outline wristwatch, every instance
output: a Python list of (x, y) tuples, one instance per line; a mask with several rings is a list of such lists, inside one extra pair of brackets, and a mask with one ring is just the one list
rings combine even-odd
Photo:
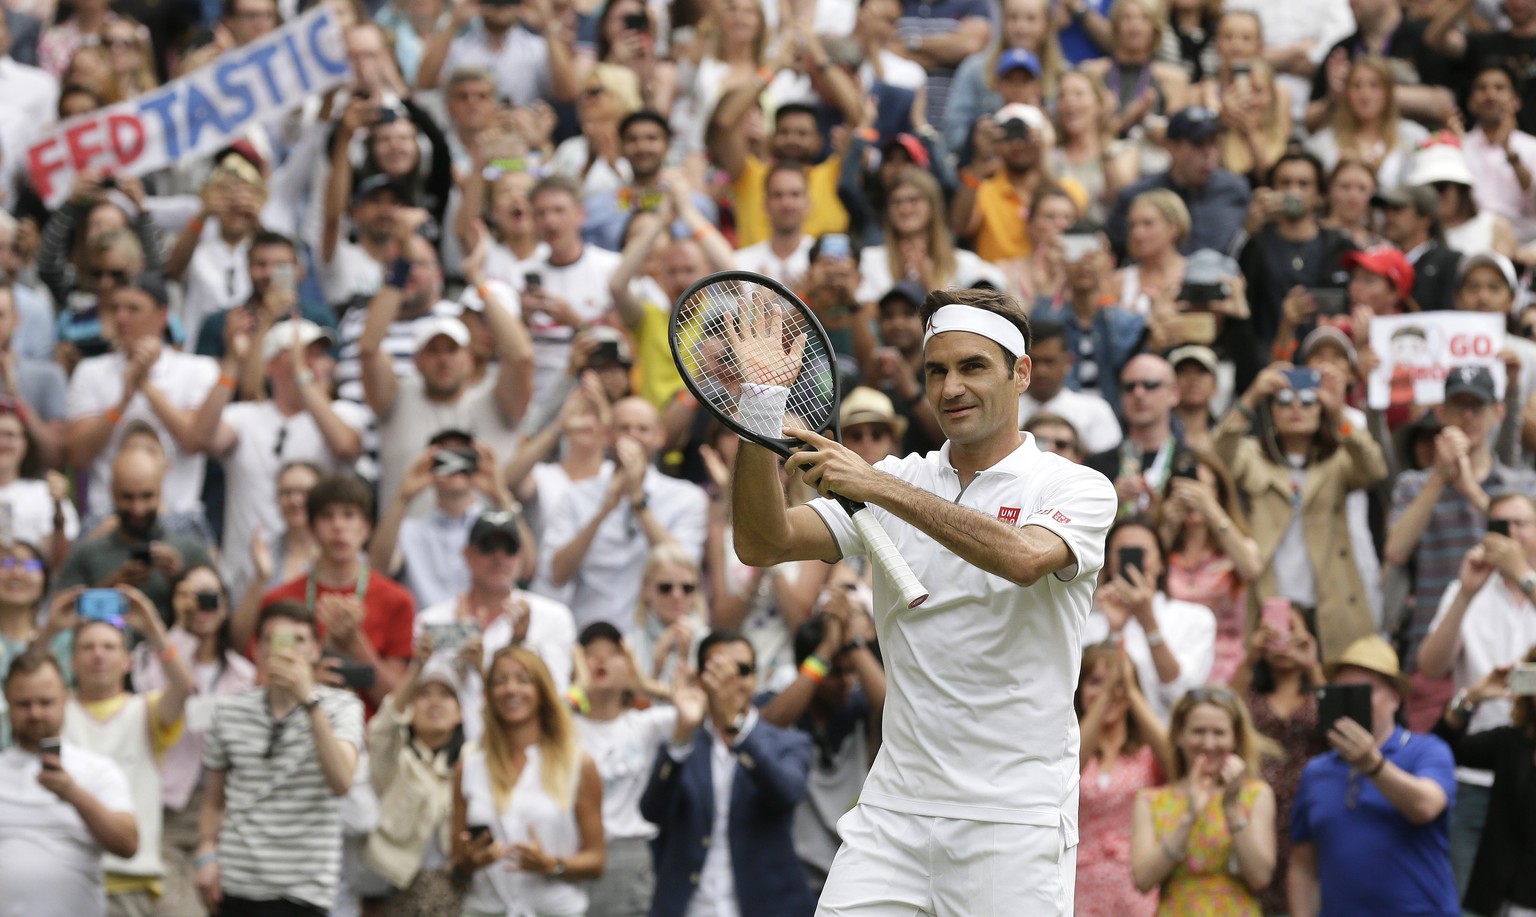
[(907, 39), (906, 44), (906, 48), (910, 53), (920, 53), (922, 40), (921, 36), (912, 36)]
[(1470, 717), (1475, 713), (1479, 705), (1470, 698), (1469, 690), (1465, 688), (1461, 688), (1453, 697), (1451, 703), (1453, 708), (1462, 714), (1463, 716)]
[(559, 879), (563, 879), (567, 872), (567, 868), (563, 859), (556, 858), (553, 868), (550, 874), (550, 878)]
[(307, 368), (302, 368), (295, 373), (295, 378), (298, 384), (302, 387), (306, 387), (314, 383), (316, 377), (313, 371)]
[(320, 703), (320, 697), (317, 691), (313, 691), (306, 700), (300, 702), (299, 706), (305, 710), (306, 714), (312, 712)]
[(1519, 579), (1518, 584), (1521, 592), (1529, 597), (1536, 589), (1536, 570), (1529, 570)]

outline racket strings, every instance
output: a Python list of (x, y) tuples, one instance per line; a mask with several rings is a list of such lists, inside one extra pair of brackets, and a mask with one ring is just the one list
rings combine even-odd
[[(788, 388), (784, 426), (822, 430), (829, 425), (836, 398), (832, 356), (801, 306), (763, 286), (737, 279), (724, 279), (704, 286), (678, 305), (674, 331), (680, 368), (710, 409), (722, 416), (738, 419), (738, 399), (743, 381)], [(738, 342), (745, 339), (777, 346), (779, 360), (738, 354)], [(792, 358), (797, 347), (802, 348), (798, 363)]]

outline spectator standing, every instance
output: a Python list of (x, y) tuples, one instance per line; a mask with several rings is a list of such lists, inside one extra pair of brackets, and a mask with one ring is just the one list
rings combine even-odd
[(794, 288), (809, 272), (809, 250), (816, 239), (803, 230), (809, 211), (809, 179), (804, 167), (796, 163), (776, 163), (768, 171), (764, 180), (764, 207), (771, 232), (769, 237), (755, 244), (738, 249), (735, 254), (736, 268), (762, 273)]
[[(1423, 39), (1429, 47), (1452, 60), (1470, 61), (1475, 68), (1485, 62), (1498, 62), (1528, 76), (1528, 62), (1536, 48), (1536, 4), (1517, 2), (1502, 13), (1507, 19), (1507, 26), (1496, 28), (1458, 28), (1472, 4), (1472, 0), (1459, 0), (1437, 7)], [(1528, 133), (1536, 131), (1536, 105), (1523, 104), (1518, 111), (1519, 128)], [(1531, 82), (1527, 79), (1517, 88), (1523, 102), (1533, 102)]]
[[(978, 151), (971, 164), (960, 171), (961, 184), (950, 212), (950, 222), (957, 237), (975, 238), (975, 254), (993, 264), (1031, 254), (1034, 245), (1018, 216), (1031, 211), (1034, 197), (1044, 184), (1052, 183), (1047, 157), (1053, 144), (1049, 118), (1035, 105), (1013, 104), (1000, 107), (989, 123), (978, 124), (976, 131), (998, 132), (990, 145), (994, 152), (984, 157)], [(1085, 208), (1088, 202), (1087, 193), (1070, 177), (1060, 183), (1077, 209)], [(1076, 221), (1076, 212), (1065, 222), (1069, 225)]]
[(1439, 738), (1410, 732), (1395, 721), (1409, 691), (1394, 652), (1382, 638), (1370, 634), (1351, 644), (1324, 669), (1332, 684), (1369, 686), (1371, 693), (1371, 728), (1344, 716), (1326, 727), (1330, 750), (1306, 765), (1292, 810), (1288, 896), (1292, 915), (1413, 913), (1450, 917), (1459, 913), (1449, 855), (1448, 811), (1455, 799), (1454, 766), (1450, 749)]
[(1507, 62), (1482, 64), (1473, 74), (1467, 106), (1474, 123), (1461, 139), (1462, 148), (1473, 176), (1473, 196), (1479, 210), (1497, 213), (1509, 220), (1520, 246), (1536, 241), (1536, 137), (1521, 128), (1518, 117), (1522, 109), (1521, 87), (1525, 81)]
[(1174, 456), (1181, 444), (1172, 424), (1172, 417), (1178, 398), (1173, 369), (1164, 358), (1151, 354), (1139, 354), (1127, 360), (1119, 377), (1119, 390), (1127, 435), (1117, 448), (1090, 455), (1085, 463), (1114, 482), (1122, 513), (1150, 511), (1152, 494), (1163, 489), (1172, 471)]
[[(107, 910), (102, 865), (103, 854), (132, 858), (140, 847), (129, 783), (121, 768), (108, 757), (60, 740), (68, 692), (59, 666), (47, 652), (21, 656), (3, 678), (10, 730), (16, 744), (0, 751), (0, 877), (7, 891), (0, 908), (5, 917), (27, 917), (47, 913), (66, 913), (83, 917), (105, 917)], [(43, 742), (60, 743), (45, 752)]]
[(201, 210), (186, 225), (166, 259), (165, 276), (182, 284), (185, 292), (181, 312), (186, 341), (197, 342), (201, 325), (210, 315), (227, 310), (251, 295), (249, 275), (245, 268), (254, 238), (261, 230), (260, 215), (268, 194), (260, 163), (254, 163), (242, 153), (233, 152), (224, 155), (201, 190)]
[(642, 667), (639, 674), (642, 678), (670, 685), (678, 665), (685, 665), (696, 656), (698, 645), (710, 631), (711, 614), (702, 585), (702, 572), (698, 562), (688, 549), (674, 542), (662, 542), (651, 549), (645, 560), (638, 601), (626, 645), (631, 648)]
[(199, 889), (209, 909), (225, 917), (321, 917), (333, 903), (342, 862), (340, 800), (351, 788), (363, 739), (363, 707), (351, 693), (316, 685), (314, 670), (322, 655), (315, 617), (302, 603), (279, 600), (263, 610), (256, 628), (255, 659), (264, 687), (220, 699), (204, 749), (205, 784), (196, 865)]
[(950, 150), (960, 151), (969, 139), (977, 121), (1002, 107), (1004, 103), (999, 93), (1008, 74), (1016, 74), (1011, 81), (1027, 80), (1034, 83), (1034, 105), (1056, 97), (1063, 68), (1062, 50), (1053, 26), (1053, 10), (1045, 0), (1008, 0), (1000, 5), (1001, 23), (996, 43), (967, 57), (956, 70), (942, 121), (938, 121)]
[(1032, 318), (1039, 322), (1056, 321), (1065, 328), (1065, 348), (1073, 357), (1067, 381), (1072, 390), (1099, 396), (1118, 411), (1122, 402), (1119, 381), (1123, 367), (1141, 349), (1146, 331), (1145, 318), (1118, 306), (1116, 297), (1105, 295), (1105, 278), (1113, 276), (1113, 257), (1100, 246), (1085, 253), (1077, 260), (1067, 264), (1066, 290), (1049, 302), (1037, 302)]

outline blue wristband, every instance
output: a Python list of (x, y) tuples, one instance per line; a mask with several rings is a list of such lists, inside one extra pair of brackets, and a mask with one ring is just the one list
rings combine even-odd
[(384, 285), (396, 288), (403, 288), (408, 281), (412, 268), (412, 263), (404, 257), (396, 257), (387, 268)]

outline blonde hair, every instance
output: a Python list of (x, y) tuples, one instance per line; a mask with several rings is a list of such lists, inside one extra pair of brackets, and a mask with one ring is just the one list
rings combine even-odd
[[(550, 672), (538, 655), (522, 646), (512, 645), (499, 650), (486, 668), (484, 680), (488, 700), (495, 670), (506, 658), (514, 661), (528, 672), (539, 693), (538, 710), (541, 780), (544, 790), (562, 807), (569, 808), (574, 801), (581, 758), (573, 716), (559, 695)], [(494, 704), (488, 701), (482, 710), (484, 733), (482, 744), (497, 812), (504, 811), (517, 780), (511, 765), (514, 753), (510, 735), (496, 713)]]
[(1153, 32), (1150, 47), (1154, 58), (1161, 43), (1169, 18), (1162, 3), (1157, 0), (1115, 0), (1109, 11), (1108, 16), (1117, 45), (1119, 20), (1130, 6), (1139, 6), (1148, 16), (1152, 23)]
[(1050, 22), (1052, 6), (1049, 0), (1001, 0), (998, 28), (998, 39), (986, 58), (984, 74), (984, 82), (988, 89), (995, 92), (997, 88), (997, 66), (1003, 51), (1007, 49), (1003, 35), (1002, 23), (1010, 4), (1027, 2), (1041, 5), (1046, 27), (1043, 38), (1038, 47), (1026, 49), (1036, 54), (1040, 64), (1042, 98), (1055, 98), (1060, 77), (1068, 72), (1057, 32)]
[[(1269, 154), (1271, 163), (1285, 152), (1288, 140), (1285, 123), (1277, 97), (1279, 91), (1275, 78), (1275, 72), (1269, 63), (1261, 59), (1250, 61), (1250, 81), (1256, 85), (1261, 81), (1267, 87), (1271, 103), (1264, 108), (1259, 127), (1259, 141), (1263, 152)], [(1243, 141), (1234, 132), (1225, 132), (1222, 137), (1221, 157), (1223, 166), (1238, 174), (1245, 174), (1252, 170), (1253, 158)]]
[(1245, 776), (1249, 779), (1259, 779), (1259, 763), (1261, 757), (1280, 757), (1283, 752), (1275, 742), (1257, 731), (1244, 702), (1230, 690), (1222, 686), (1213, 685), (1188, 691), (1174, 704), (1169, 721), (1169, 736), (1173, 744), (1174, 758), (1174, 770), (1169, 782), (1177, 782), (1189, 773), (1189, 764), (1178, 741), (1194, 709), (1204, 704), (1224, 711), (1231, 718), (1234, 735), (1234, 751), (1245, 763)]
[[(1381, 117), (1380, 135), (1388, 151), (1398, 146), (1398, 124), (1400, 120), (1399, 104), (1396, 95), (1396, 82), (1390, 66), (1384, 58), (1375, 55), (1355, 58), (1351, 63), (1346, 80), (1346, 86), (1360, 69), (1371, 71), (1382, 81), (1386, 92), (1386, 101)], [(1334, 132), (1337, 147), (1342, 152), (1354, 150), (1361, 124), (1347, 101), (1337, 106), (1331, 126)]]
[[(725, 47), (725, 32), (723, 24), (718, 18), (726, 14), (729, 0), (725, 0), (720, 5), (717, 13), (706, 16), (700, 23), (698, 29), (701, 38), (706, 38), (712, 41), (712, 55), (718, 60), (724, 62), (726, 58)], [(753, 60), (760, 66), (764, 64), (768, 41), (768, 25), (761, 5), (755, 1), (747, 4), (756, 12), (758, 19), (758, 29), (753, 44)]]
[(926, 247), (935, 271), (934, 282), (938, 288), (947, 287), (955, 278), (957, 267), (953, 241), (946, 219), (943, 194), (935, 178), (927, 172), (908, 168), (892, 181), (886, 195), (887, 203), (882, 220), (882, 228), (886, 243), (886, 255), (892, 278), (900, 279), (905, 275), (899, 260), (898, 238), (891, 219), (890, 200), (901, 187), (910, 186), (922, 193), (928, 201), (930, 211)]
[(1127, 211), (1141, 205), (1152, 207), (1166, 221), (1174, 225), (1176, 232), (1175, 245), (1181, 245), (1188, 237), (1192, 228), (1192, 221), (1187, 207), (1181, 198), (1173, 191), (1166, 189), (1156, 189), (1138, 194), (1132, 201)]
[[(700, 579), (699, 588), (695, 589), (689, 613), (701, 625), (707, 624), (707, 610), (702, 589), (702, 571), (699, 564), (688, 550), (677, 542), (667, 541), (656, 545), (650, 552), (643, 567), (642, 584), (649, 584), (657, 569), (663, 566), (675, 566), (687, 569)], [(649, 610), (642, 585), (641, 593), (637, 600), (635, 619), (637, 624), (644, 625)], [(682, 648), (685, 654), (688, 648)]]
[[(1115, 139), (1113, 124), (1114, 114), (1117, 109), (1117, 103), (1107, 86), (1100, 77), (1079, 69), (1073, 69), (1062, 73), (1057, 87), (1058, 99), (1060, 90), (1067, 79), (1075, 78), (1084, 80), (1099, 105), (1100, 111), (1095, 128), (1101, 146), (1108, 147)], [(1058, 138), (1064, 146), (1068, 135), (1064, 123), (1061, 118), (1058, 103), (1055, 124)]]

